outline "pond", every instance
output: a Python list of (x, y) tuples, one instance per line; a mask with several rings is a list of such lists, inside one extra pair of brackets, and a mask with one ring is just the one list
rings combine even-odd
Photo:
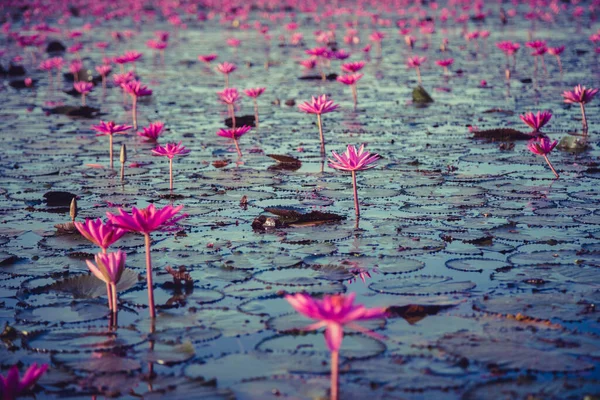
[[(302, 330), (315, 321), (298, 314), (284, 296), (303, 292), (314, 297), (356, 293), (355, 303), (385, 308), (388, 317), (362, 321), (362, 332), (346, 325), (339, 355), (339, 399), (578, 399), (599, 397), (600, 221), (599, 163), (600, 97), (586, 103), (587, 133), (579, 105), (565, 102), (562, 94), (578, 85), (599, 87), (597, 4), (552, 2), (550, 6), (530, 8), (530, 4), (455, 2), (425, 5), (349, 2), (312, 11), (310, 3), (215, 5), (193, 2), (138, 2), (135, 7), (83, 1), (40, 12), (23, 0), (9, 5), (0, 42), (3, 69), (0, 164), (0, 325), (0, 366), (4, 376), (13, 364), (23, 372), (33, 363), (49, 365), (48, 370), (25, 395), (38, 398), (301, 399), (330, 399), (330, 354), (322, 330)], [(149, 316), (144, 235), (130, 231), (109, 247), (126, 253), (126, 268), (118, 287), (118, 317), (110, 316), (104, 283), (91, 275), (87, 264), (101, 250), (77, 231), (70, 220), (81, 222), (148, 206), (182, 206), (183, 220), (150, 234), (156, 319)], [(356, 172), (360, 217), (356, 216), (351, 173), (330, 167), (328, 157), (359, 145), (380, 156), (374, 168)], [(132, 97), (113, 82), (123, 65), (153, 92), (136, 100), (137, 129), (97, 137), (99, 121), (132, 125)], [(169, 159), (152, 154), (157, 144), (135, 134), (158, 120), (164, 124), (158, 144), (180, 143), (190, 152), (173, 157), (173, 190), (169, 181)], [(317, 116), (300, 111), (299, 105), (323, 94), (340, 107), (321, 116), (326, 157), (322, 157)], [(354, 107), (351, 87), (337, 81), (342, 63), (364, 61)], [(560, 176), (557, 180), (544, 158), (529, 151), (528, 140), (543, 136), (560, 142), (547, 157)], [(143, 54), (136, 62), (112, 63), (104, 87), (96, 66), (129, 50)], [(534, 57), (526, 43), (544, 39), (547, 47), (566, 46), (559, 60), (550, 54)], [(536, 134), (518, 116), (548, 110), (553, 116)], [(238, 126), (247, 124), (253, 127), (235, 142), (216, 133), (231, 126), (232, 109)], [(77, 78), (94, 83), (83, 104), (68, 68), (78, 59)], [(421, 103), (417, 72), (406, 63), (413, 56), (427, 57), (418, 66), (423, 91), (434, 101)], [(226, 82), (241, 93), (231, 108), (218, 98)], [(513, 61), (495, 45), (503, 40), (521, 44)], [(52, 57), (64, 57), (63, 69), (41, 70), (40, 63)], [(266, 87), (256, 100), (260, 123), (256, 127), (254, 102), (242, 90)], [(237, 67), (226, 76), (215, 68), (226, 61)], [(325, 47), (325, 56), (311, 58), (305, 50)], [(109, 135), (113, 146), (114, 168), (109, 165)], [(445, 71), (435, 60), (453, 59)], [(197, 56), (212, 54), (218, 58), (202, 62)]]

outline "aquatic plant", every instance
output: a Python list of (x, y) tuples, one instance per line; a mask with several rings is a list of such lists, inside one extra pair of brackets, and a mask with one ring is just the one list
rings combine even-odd
[(225, 88), (229, 88), (229, 75), (237, 69), (237, 67), (234, 63), (224, 62), (217, 65), (217, 71), (223, 74), (224, 75), (225, 83)]
[(259, 116), (257, 98), (263, 94), (266, 89), (266, 88), (262, 87), (260, 88), (253, 88), (244, 90), (244, 93), (253, 100), (255, 119), (255, 124), (258, 129), (259, 126)]
[(565, 48), (564, 44), (563, 46), (553, 47), (548, 47), (547, 50), (548, 54), (549, 54), (556, 57), (557, 63), (559, 67), (559, 71), (562, 73), (563, 71), (561, 59), (560, 55), (564, 52)]
[(527, 147), (531, 152), (537, 155), (543, 156), (548, 165), (558, 180), (559, 175), (556, 171), (548, 158), (548, 154), (555, 148), (559, 141), (552, 141), (546, 137), (538, 137), (540, 138), (533, 139), (528, 142)]
[(98, 132), (95, 136), (109, 136), (109, 150), (110, 168), (113, 169), (113, 134), (124, 134), (133, 127), (132, 126), (126, 125), (118, 125), (113, 121), (105, 122), (101, 120), (99, 125), (93, 125), (92, 129)]
[(24, 375), (20, 377), (19, 369), (17, 365), (11, 367), (5, 377), (0, 374), (0, 393), (2, 400), (15, 400), (22, 394), (35, 385), (41, 376), (48, 370), (49, 366), (46, 364), (39, 365), (37, 363), (33, 363), (26, 371)]
[(164, 146), (158, 146), (152, 150), (152, 154), (156, 156), (163, 156), (169, 158), (169, 174), (170, 190), (173, 191), (173, 158), (176, 156), (185, 156), (189, 154), (190, 150), (181, 145), (182, 142), (177, 143), (179, 144), (168, 143)]
[(351, 172), (352, 176), (355, 208), (356, 217), (360, 217), (360, 214), (356, 178), (356, 172), (370, 169), (375, 167), (377, 160), (381, 157), (377, 154), (372, 154), (364, 150), (364, 144), (357, 150), (355, 146), (349, 145), (348, 144), (346, 152), (341, 155), (332, 150), (332, 155), (335, 159), (329, 159), (329, 166), (334, 169)]
[(341, 67), (342, 71), (350, 73), (355, 73), (363, 69), (366, 63), (363, 61), (360, 61), (356, 62), (351, 62), (342, 64)]
[(452, 65), (454, 63), (454, 59), (453, 58), (450, 58), (446, 59), (436, 60), (436, 62), (435, 62), (438, 66), (442, 67), (445, 75), (448, 75), (448, 67)]
[(94, 85), (90, 82), (86, 82), (80, 81), (74, 83), (73, 86), (76, 91), (81, 94), (82, 98), (81, 103), (82, 101), (82, 106), (86, 106), (86, 94), (92, 91)]
[(106, 88), (106, 76), (111, 72), (112, 68), (111, 66), (106, 64), (101, 64), (103, 65), (96, 66), (95, 69), (101, 76), (102, 78), (102, 84), (104, 91)]
[(120, 84), (123, 90), (131, 96), (132, 100), (132, 110), (133, 128), (137, 130), (137, 101), (139, 97), (149, 96), (152, 94), (152, 90), (148, 89), (148, 87), (142, 84), (140, 81), (133, 80), (128, 82)]
[(107, 217), (113, 225), (127, 231), (138, 232), (144, 235), (145, 248), (146, 252), (146, 268), (148, 292), (148, 303), (150, 316), (153, 320), (156, 316), (154, 300), (151, 253), (151, 239), (150, 234), (157, 230), (161, 230), (172, 227), (178, 221), (185, 217), (185, 215), (175, 216), (182, 210), (183, 206), (179, 206), (175, 207), (168, 205), (161, 209), (158, 209), (152, 204), (143, 209), (132, 208), (131, 213), (128, 213), (123, 209), (119, 207), (118, 214), (113, 214), (107, 211)]
[(354, 74), (350, 74), (339, 76), (336, 80), (340, 82), (351, 87), (353, 99), (354, 106), (356, 109), (357, 103), (357, 82), (362, 78), (364, 74), (358, 73), (352, 73)]
[(227, 129), (220, 129), (217, 133), (218, 136), (229, 138), (233, 140), (239, 157), (243, 156), (242, 155), (238, 142), (239, 138), (251, 130), (251, 126), (242, 126), (242, 127)]
[(416, 71), (418, 79), (418, 83), (421, 87), (422, 83), (420, 70), (420, 66), (425, 62), (427, 58), (422, 56), (413, 56), (408, 58), (407, 62), (407, 66), (410, 68), (414, 68)]
[(142, 127), (142, 132), (137, 132), (137, 135), (143, 138), (149, 142), (156, 142), (161, 134), (164, 128), (164, 123), (159, 121), (151, 123), (146, 127)]
[(600, 89), (585, 88), (585, 86), (577, 85), (573, 90), (569, 91), (565, 91), (562, 95), (565, 103), (579, 103), (581, 108), (582, 116), (583, 130), (584, 134), (587, 134), (588, 128), (587, 120), (584, 105), (590, 102), (598, 92)]
[(86, 259), (86, 263), (92, 274), (102, 281), (106, 284), (109, 308), (114, 315), (118, 312), (117, 292), (116, 285), (118, 284), (125, 269), (126, 254), (119, 250), (117, 252), (107, 253), (104, 252), (96, 254), (94, 259), (95, 263)]
[(299, 105), (298, 108), (302, 111), (309, 114), (317, 114), (317, 122), (319, 131), (321, 146), (321, 155), (325, 155), (325, 144), (322, 126), (322, 119), (321, 115), (324, 114), (336, 111), (339, 107), (339, 105), (334, 103), (333, 100), (328, 100), (327, 96), (323, 94), (323, 95), (316, 97), (312, 97), (311, 100)]
[(325, 295), (322, 300), (312, 298), (309, 294), (298, 293), (293, 295), (286, 295), (285, 298), (296, 311), (307, 317), (319, 321), (304, 328), (304, 330), (311, 331), (325, 327), (325, 340), (331, 355), (331, 400), (338, 400), (339, 354), (344, 335), (343, 331), (345, 326), (366, 334), (380, 338), (380, 336), (354, 323), (358, 321), (386, 318), (388, 312), (383, 308), (375, 308), (369, 309), (362, 305), (354, 305), (356, 293), (351, 293), (347, 295)]
[(520, 119), (527, 125), (533, 129), (533, 133), (538, 133), (542, 127), (548, 123), (552, 117), (552, 113), (548, 111), (539, 111), (535, 114), (532, 112), (528, 112), (522, 115), (520, 115)]
[(232, 128), (236, 129), (235, 109), (235, 105), (240, 99), (239, 91), (235, 88), (227, 88), (222, 91), (217, 93), (220, 102), (227, 105), (229, 115), (232, 121)]
[(116, 227), (109, 222), (103, 223), (101, 219), (97, 218), (96, 220), (90, 219), (86, 219), (85, 223), (78, 222), (74, 222), (75, 227), (86, 239), (100, 247), (105, 254), (109, 246), (113, 244), (121, 238), (126, 232), (125, 230)]

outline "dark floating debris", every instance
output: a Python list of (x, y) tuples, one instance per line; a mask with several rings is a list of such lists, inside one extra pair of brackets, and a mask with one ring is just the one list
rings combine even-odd
[(302, 226), (313, 226), (331, 222), (337, 222), (345, 219), (345, 217), (331, 213), (325, 213), (318, 211), (312, 211), (308, 213), (304, 213), (290, 208), (268, 208), (264, 210), (278, 216), (276, 217), (269, 217), (262, 215), (256, 218), (252, 223), (252, 228), (255, 230), (265, 230), (275, 228), (282, 228)]
[(59, 207), (70, 206), (72, 199), (77, 197), (76, 195), (69, 192), (59, 191), (51, 191), (44, 194), (43, 196), (48, 206), (55, 206)]
[[(301, 80), (322, 80), (322, 76), (320, 75), (305, 75), (307, 76), (302, 76), (297, 79)], [(337, 79), (338, 75), (336, 73), (333, 73), (326, 75), (326, 80), (330, 81), (334, 81)]]
[(293, 157), (284, 155), (267, 154), (267, 156), (277, 161), (277, 164), (273, 165), (268, 168), (270, 170), (289, 170), (294, 171), (299, 169), (302, 165), (301, 161)]
[[(253, 115), (244, 115), (242, 116), (236, 116), (236, 127), (240, 127), (245, 125), (248, 126), (255, 127), (255, 116)], [(231, 128), (233, 127), (232, 120), (231, 118), (226, 118), (224, 122), (227, 127)]]
[(486, 139), (494, 141), (501, 141), (524, 140), (531, 140), (534, 136), (522, 132), (511, 128), (499, 128), (497, 129), (481, 130), (477, 130), (473, 131), (473, 139)]
[(79, 117), (91, 119), (96, 118), (99, 116), (103, 115), (98, 108), (91, 107), (87, 106), (81, 106), (77, 107), (73, 106), (59, 106), (49, 109), (43, 109), (51, 114), (57, 114), (66, 115), (72, 117)]

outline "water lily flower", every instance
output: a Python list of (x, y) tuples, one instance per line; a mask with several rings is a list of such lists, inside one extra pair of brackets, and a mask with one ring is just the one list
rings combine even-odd
[(121, 238), (126, 232), (125, 230), (115, 227), (109, 222), (104, 224), (101, 219), (97, 218), (96, 220), (90, 219), (86, 219), (85, 223), (78, 222), (74, 222), (75, 227), (80, 233), (83, 236), (88, 240), (101, 248), (103, 252), (106, 252), (107, 248)]
[(348, 295), (325, 295), (322, 301), (302, 293), (292, 295), (286, 295), (286, 299), (297, 312), (311, 319), (319, 321), (308, 326), (304, 330), (315, 330), (325, 327), (325, 338), (327, 346), (331, 354), (331, 400), (338, 400), (338, 374), (339, 352), (343, 338), (343, 330), (345, 326), (357, 330), (362, 333), (378, 336), (355, 323), (359, 321), (384, 318), (388, 315), (384, 308), (375, 308), (369, 309), (362, 305), (354, 305), (356, 293), (352, 293)]
[(228, 88), (229, 86), (229, 75), (237, 69), (237, 67), (234, 63), (224, 62), (217, 65), (217, 71), (223, 74), (225, 79), (225, 87)]
[(82, 106), (86, 105), (85, 95), (88, 93), (93, 89), (93, 84), (90, 82), (86, 82), (80, 81), (74, 83), (73, 86), (76, 91), (82, 95)]
[(352, 62), (346, 63), (341, 65), (341, 69), (345, 72), (351, 73), (355, 73), (363, 69), (365, 65), (365, 61), (359, 61), (357, 62)]
[(533, 153), (544, 157), (545, 160), (558, 180), (559, 175), (556, 171), (551, 163), (548, 158), (548, 154), (555, 148), (559, 141), (552, 141), (546, 137), (540, 137), (529, 141), (527, 146), (529, 150)]
[(565, 91), (562, 95), (565, 103), (579, 103), (581, 108), (583, 123), (583, 130), (584, 134), (587, 134), (588, 128), (587, 120), (584, 105), (590, 102), (598, 92), (600, 89), (585, 88), (585, 86), (577, 85), (573, 90), (569, 91)]
[(153, 204), (143, 209), (132, 208), (131, 213), (127, 213), (124, 209), (118, 208), (118, 214), (113, 214), (107, 211), (107, 217), (113, 225), (127, 231), (138, 232), (143, 234), (145, 238), (146, 260), (146, 268), (150, 317), (153, 319), (156, 317), (153, 290), (152, 265), (151, 260), (151, 241), (150, 234), (156, 230), (170, 228), (178, 221), (185, 217), (185, 215), (177, 217), (176, 216), (184, 206), (179, 206), (175, 207), (168, 205), (161, 209), (156, 209)]
[(410, 68), (414, 68), (416, 71), (419, 85), (422, 85), (421, 75), (420, 70), (420, 66), (425, 62), (427, 58), (422, 56), (412, 56), (407, 59), (407, 66)]
[(113, 121), (105, 122), (101, 120), (99, 125), (93, 125), (92, 129), (98, 132), (95, 136), (102, 136), (109, 135), (109, 150), (110, 168), (113, 169), (113, 134), (123, 134), (132, 128), (132, 126), (126, 125), (118, 125)]
[(253, 99), (254, 108), (255, 116), (255, 124), (258, 129), (259, 125), (259, 118), (258, 107), (257, 98), (263, 94), (266, 89), (267, 88), (261, 87), (257, 88), (253, 88), (244, 90), (244, 93), (249, 97)]
[(20, 377), (19, 369), (16, 365), (12, 366), (5, 377), (0, 374), (0, 393), (2, 400), (15, 400), (23, 393), (35, 385), (41, 376), (47, 371), (49, 366), (45, 364), (38, 366), (38, 363), (33, 363), (27, 370), (24, 375)]
[(520, 119), (526, 124), (534, 130), (533, 133), (538, 133), (542, 127), (548, 123), (552, 117), (552, 113), (548, 111), (541, 111), (543, 112), (538, 111), (536, 114), (529, 112), (525, 113), (524, 115), (520, 115)]
[(134, 80), (121, 84), (122, 89), (132, 97), (132, 113), (133, 125), (134, 129), (137, 129), (137, 101), (139, 97), (149, 96), (152, 94), (152, 90), (148, 89), (148, 87), (144, 85), (139, 81)]
[(357, 83), (363, 76), (363, 74), (359, 73), (352, 73), (354, 74), (349, 74), (340, 76), (336, 79), (341, 83), (347, 85), (351, 87), (354, 105), (355, 109), (357, 105)]
[(444, 74), (447, 75), (448, 73), (448, 67), (452, 65), (454, 63), (454, 59), (453, 58), (450, 58), (446, 59), (436, 60), (436, 64), (444, 69)]
[(182, 142), (177, 143), (179, 144), (169, 143), (164, 146), (158, 146), (152, 150), (152, 154), (156, 156), (166, 156), (169, 160), (169, 166), (170, 186), (170, 190), (173, 191), (173, 158), (176, 156), (185, 156), (189, 154), (190, 150), (181, 145)]
[(234, 128), (236, 127), (235, 110), (235, 105), (240, 99), (239, 91), (235, 88), (227, 88), (220, 92), (217, 92), (220, 102), (227, 105), (229, 115), (232, 120), (232, 127)]
[(325, 153), (325, 145), (323, 132), (322, 125), (321, 115), (324, 114), (336, 111), (339, 107), (339, 105), (334, 103), (333, 100), (329, 100), (326, 95), (322, 95), (317, 97), (312, 97), (311, 101), (302, 103), (297, 107), (303, 112), (317, 115), (317, 119), (320, 137), (321, 145), (321, 154), (324, 155)]
[(238, 139), (245, 134), (251, 130), (251, 126), (242, 126), (242, 127), (227, 129), (220, 129), (217, 133), (218, 136), (229, 138), (233, 140), (239, 157), (243, 156), (239, 147)]
[(142, 127), (142, 132), (137, 132), (137, 135), (141, 137), (150, 142), (156, 142), (161, 134), (164, 128), (164, 123), (159, 121), (151, 123), (146, 127)]
[(348, 145), (345, 153), (341, 155), (332, 150), (333, 159), (329, 159), (329, 166), (334, 169), (351, 172), (352, 176), (355, 208), (356, 217), (360, 217), (360, 214), (356, 178), (356, 172), (370, 169), (375, 167), (377, 160), (381, 157), (377, 154), (372, 154), (364, 150), (364, 143), (357, 151), (356, 146)]
[(93, 275), (104, 282), (105, 282), (107, 289), (107, 294), (109, 301), (109, 307), (112, 313), (116, 314), (118, 310), (117, 295), (116, 285), (118, 284), (125, 269), (126, 254), (119, 250), (119, 251), (111, 253), (99, 253), (95, 255), (95, 264), (89, 260), (86, 260), (87, 265)]

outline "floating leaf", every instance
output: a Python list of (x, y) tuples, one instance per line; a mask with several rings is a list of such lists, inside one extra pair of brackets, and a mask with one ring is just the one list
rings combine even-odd
[[(193, 364), (185, 368), (184, 373), (187, 377), (210, 379), (216, 378), (220, 385), (227, 386), (233, 383), (246, 380), (290, 373), (305, 373), (312, 374), (325, 373), (329, 371), (328, 361), (329, 357), (324, 356), (301, 354), (282, 354), (253, 351), (241, 354), (233, 354), (199, 364)], [(253, 368), (248, 368), (249, 364)]]
[(54, 360), (60, 365), (64, 365), (69, 368), (79, 371), (92, 372), (96, 374), (101, 374), (108, 373), (112, 374), (117, 373), (129, 373), (141, 369), (141, 363), (137, 360), (130, 358), (118, 356), (112, 353), (102, 352), (95, 352), (93, 353), (71, 354), (62, 354), (54, 356)]
[(582, 297), (569, 294), (555, 293), (533, 293), (508, 296), (499, 296), (483, 300), (475, 301), (473, 307), (478, 310), (482, 311), (507, 315), (522, 316), (537, 319), (551, 320), (555, 318), (565, 321), (581, 321), (587, 318), (594, 318), (595, 306), (593, 300), (599, 296), (591, 296)]
[[(71, 293), (76, 298), (94, 298), (106, 295), (106, 284), (93, 275), (89, 274), (90, 275), (81, 275), (66, 279), (49, 286), (46, 290), (53, 290)], [(122, 292), (128, 290), (140, 281), (141, 279), (138, 273), (126, 267), (117, 286), (117, 292)]]
[(373, 283), (368, 286), (371, 290), (382, 293), (402, 295), (415, 295), (424, 296), (466, 292), (471, 290), (476, 286), (473, 282), (467, 281), (454, 281), (449, 277), (420, 275), (422, 276), (413, 276), (405, 278), (400, 277)]
[[(268, 352), (290, 352), (301, 354), (319, 354), (324, 357), (328, 355), (329, 351), (325, 342), (324, 335), (320, 332), (313, 332), (303, 335), (289, 335), (273, 336), (262, 341), (256, 346), (256, 350)], [(363, 359), (377, 356), (385, 351), (386, 347), (384, 343), (371, 337), (352, 333), (345, 332), (340, 352), (343, 357), (353, 359)]]
[(451, 354), (471, 360), (484, 365), (493, 366), (503, 370), (531, 370), (543, 372), (572, 372), (592, 369), (593, 365), (585, 361), (556, 352), (551, 352), (546, 349), (542, 350), (527, 346), (519, 342), (476, 335), (466, 332), (460, 332), (453, 334), (447, 335), (437, 342), (437, 346)]

